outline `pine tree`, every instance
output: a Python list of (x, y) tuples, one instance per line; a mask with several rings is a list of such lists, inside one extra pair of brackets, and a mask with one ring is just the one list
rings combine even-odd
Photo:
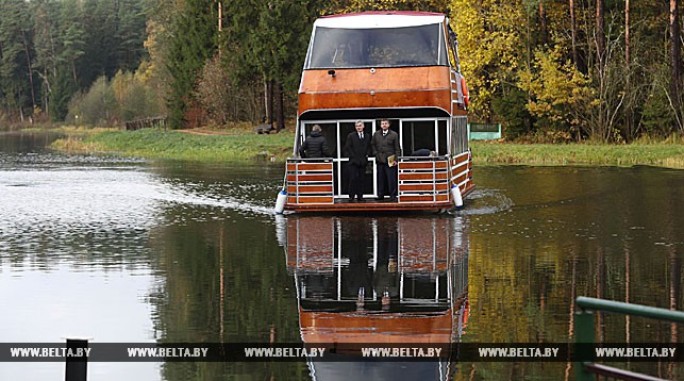
[(184, 6), (175, 16), (173, 23), (174, 33), (170, 39), (167, 54), (167, 67), (171, 77), (170, 90), (168, 105), (170, 125), (174, 128), (181, 128), (185, 122), (185, 113), (194, 102), (194, 87), (199, 73), (207, 60), (212, 56), (216, 49), (216, 38), (217, 34), (216, 19), (216, 9), (211, 4), (201, 0), (186, 0)]
[(0, 7), (3, 11), (0, 15), (0, 99), (4, 108), (22, 119), (31, 113), (36, 104), (35, 99), (35, 88), (33, 82), (33, 66), (34, 54), (32, 34), (32, 24), (28, 10), (28, 3), (21, 0), (0, 0)]
[(57, 67), (58, 63), (57, 48), (58, 29), (57, 24), (60, 3), (53, 0), (39, 0), (31, 2), (34, 22), (33, 28), (34, 32), (34, 43), (36, 55), (35, 68), (40, 78), (40, 103), (42, 110), (49, 112), (51, 100), (51, 95), (52, 87), (57, 76)]

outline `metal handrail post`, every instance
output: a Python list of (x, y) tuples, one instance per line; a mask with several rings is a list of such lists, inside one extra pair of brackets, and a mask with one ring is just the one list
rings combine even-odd
[[(593, 311), (612, 312), (627, 315), (637, 316), (680, 323), (684, 323), (684, 312), (648, 306), (581, 296), (576, 298), (576, 304), (580, 309), (575, 315), (575, 340), (576, 344), (593, 344), (595, 340), (594, 317)], [(589, 359), (593, 360), (595, 354), (591, 353), (589, 357), (582, 356), (579, 360), (575, 362), (575, 370), (576, 380), (581, 381), (586, 381), (593, 380), (595, 372), (586, 365), (591, 364), (595, 371), (596, 367), (591, 362), (582, 360)], [(654, 379), (645, 375), (642, 379)], [(635, 374), (631, 373), (631, 377)], [(575, 354), (576, 357), (580, 354)]]
[[(575, 340), (576, 344), (593, 344), (595, 340), (594, 320), (595, 321), (593, 312), (585, 310), (581, 310), (575, 313), (574, 327), (575, 331)], [(575, 377), (577, 381), (591, 381), (595, 379), (592, 373), (588, 372), (584, 365), (584, 361), (575, 361)]]

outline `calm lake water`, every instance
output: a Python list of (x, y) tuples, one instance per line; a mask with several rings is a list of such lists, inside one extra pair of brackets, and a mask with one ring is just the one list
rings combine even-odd
[[(203, 165), (171, 162), (155, 163), (111, 157), (67, 156), (43, 149), (55, 137), (43, 134), (1, 134), (0, 147), (0, 342), (63, 342), (65, 337), (86, 337), (95, 342), (241, 342), (309, 343), (334, 341), (385, 342), (545, 343), (573, 341), (573, 299), (582, 295), (683, 310), (684, 208), (684, 171), (643, 167), (627, 168), (477, 167), (473, 176), (478, 187), (463, 209), (446, 216), (274, 216), (271, 211), (282, 177), (282, 167)], [(572, 363), (486, 363), (482, 362), (392, 363), (354, 362), (89, 363), (88, 380), (379, 380), (545, 380), (574, 379)], [(597, 339), (606, 342), (684, 342), (682, 327), (645, 319), (605, 314), (598, 319)], [(64, 363), (0, 363), (0, 380), (63, 380)], [(684, 379), (681, 363), (614, 364), (668, 379)]]

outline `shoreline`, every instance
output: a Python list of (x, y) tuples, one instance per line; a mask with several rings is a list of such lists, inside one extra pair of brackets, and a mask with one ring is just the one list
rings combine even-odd
[[(51, 144), (50, 148), (66, 153), (115, 154), (146, 159), (182, 160), (217, 163), (224, 162), (259, 162), (282, 163), (292, 154), (293, 132), (286, 130), (276, 133), (258, 135), (250, 129), (220, 130), (205, 129), (185, 130), (170, 130), (148, 129), (130, 131), (108, 128), (88, 129), (81, 127), (62, 127), (42, 130), (46, 132), (60, 132), (66, 135)], [(482, 166), (489, 165), (572, 166), (604, 166), (627, 167), (643, 165), (684, 170), (684, 143), (663, 141), (657, 142), (649, 141), (626, 144), (572, 143), (554, 144), (536, 144), (489, 141), (471, 141), (470, 146), (473, 153), (473, 164)], [(27, 132), (40, 132), (33, 129)]]

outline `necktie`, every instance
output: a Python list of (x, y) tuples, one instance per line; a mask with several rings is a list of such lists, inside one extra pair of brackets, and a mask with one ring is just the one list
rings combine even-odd
[(359, 133), (359, 137), (362, 141), (363, 139), (363, 133)]

